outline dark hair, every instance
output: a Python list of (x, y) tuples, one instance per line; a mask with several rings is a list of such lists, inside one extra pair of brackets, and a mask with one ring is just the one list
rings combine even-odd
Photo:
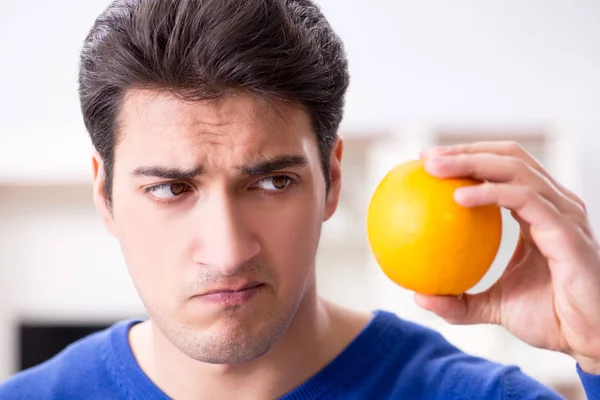
[(84, 122), (96, 150), (104, 161), (106, 176), (106, 200), (111, 203), (114, 149), (118, 139), (118, 117), (126, 90), (132, 88), (165, 90), (191, 100), (207, 100), (219, 98), (234, 90), (243, 90), (263, 98), (291, 102), (304, 108), (309, 115), (318, 140), (323, 172), (329, 189), (329, 159), (343, 113), (344, 97), (349, 81), (347, 62), (342, 43), (316, 5), (309, 0), (116, 0), (99, 16), (85, 40), (81, 55), (79, 77), (79, 92)]

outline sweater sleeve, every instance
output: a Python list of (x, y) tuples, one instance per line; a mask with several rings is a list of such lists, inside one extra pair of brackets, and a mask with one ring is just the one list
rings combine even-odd
[(600, 375), (595, 375), (589, 374), (584, 371), (580, 368), (579, 364), (577, 364), (577, 371), (580, 378), (586, 394), (588, 399), (600, 399)]
[(503, 393), (502, 400), (564, 400), (564, 398), (556, 392), (525, 374), (518, 368), (514, 368), (504, 376)]

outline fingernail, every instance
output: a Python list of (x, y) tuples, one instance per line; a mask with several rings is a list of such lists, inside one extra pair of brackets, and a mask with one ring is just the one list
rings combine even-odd
[(437, 153), (441, 153), (442, 152), (441, 147), (428, 147), (430, 148), (423, 149), (420, 151), (420, 155), (426, 157), (432, 156), (433, 155)]
[(438, 146), (431, 149), (436, 153), (450, 153), (455, 148), (452, 146)]
[(449, 157), (436, 155), (430, 158), (427, 158), (425, 162), (425, 170), (431, 174), (436, 175), (440, 173), (440, 167), (445, 167), (448, 163)]
[(450, 159), (450, 157), (445, 155), (434, 155), (428, 159), (428, 162), (431, 163), (438, 165), (444, 165), (448, 163)]
[(478, 187), (472, 186), (468, 186), (470, 187), (462, 187), (455, 190), (453, 194), (454, 200), (458, 203), (462, 205), (466, 206), (470, 205), (470, 201), (472, 200), (472, 195), (476, 192), (477, 188)]

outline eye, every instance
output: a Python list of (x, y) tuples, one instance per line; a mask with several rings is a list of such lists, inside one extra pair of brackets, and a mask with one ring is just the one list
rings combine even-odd
[(164, 184), (153, 186), (146, 189), (146, 193), (150, 194), (154, 197), (159, 200), (170, 200), (183, 194), (189, 189), (189, 185), (182, 183), (168, 183)]
[(286, 189), (290, 185), (294, 183), (294, 179), (288, 176), (281, 175), (283, 176), (274, 176), (265, 178), (259, 181), (256, 186), (260, 189), (267, 191), (272, 192), (280, 191)]

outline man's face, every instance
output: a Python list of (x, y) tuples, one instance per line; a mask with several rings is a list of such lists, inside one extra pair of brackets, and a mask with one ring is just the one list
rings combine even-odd
[(186, 102), (166, 94), (150, 91), (131, 91), (124, 102), (120, 122), (119, 140), (115, 152), (112, 214), (106, 209), (102, 195), (102, 164), (97, 157), (96, 203), (110, 232), (118, 239), (135, 286), (151, 318), (166, 338), (185, 354), (200, 361), (216, 363), (244, 362), (264, 354), (286, 330), (307, 293), (314, 291), (314, 264), (321, 224), (334, 213), (339, 195), (339, 162), (341, 146), (332, 155), (332, 189), (326, 194), (316, 138), (307, 115), (303, 110), (280, 104), (276, 108), (249, 95), (230, 96), (216, 102)]

